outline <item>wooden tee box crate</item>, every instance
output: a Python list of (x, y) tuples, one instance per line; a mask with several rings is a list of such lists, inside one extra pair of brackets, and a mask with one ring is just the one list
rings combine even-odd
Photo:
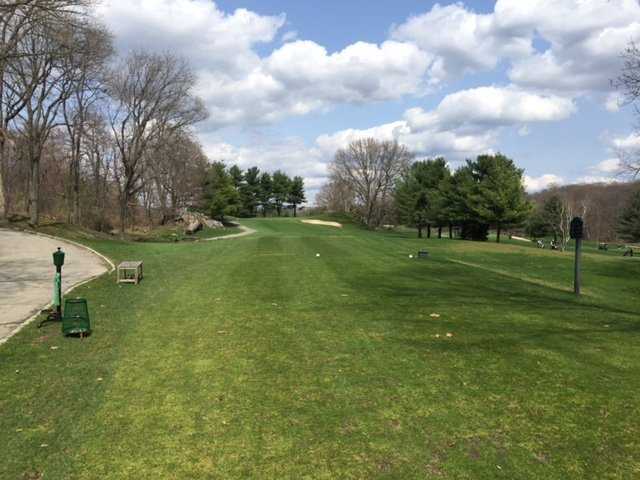
[(137, 285), (143, 278), (143, 261), (124, 261), (119, 264), (117, 268), (117, 283), (132, 283)]

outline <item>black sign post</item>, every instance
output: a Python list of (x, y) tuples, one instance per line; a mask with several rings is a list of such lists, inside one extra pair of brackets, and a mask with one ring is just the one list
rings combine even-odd
[(574, 291), (576, 295), (580, 295), (581, 291), (581, 255), (584, 223), (581, 217), (576, 217), (571, 221), (570, 230), (570, 237), (575, 240), (575, 260), (574, 283)]

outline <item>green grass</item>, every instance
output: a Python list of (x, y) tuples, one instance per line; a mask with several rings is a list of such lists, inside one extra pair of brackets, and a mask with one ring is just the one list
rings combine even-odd
[[(572, 254), (538, 250), (520, 245), (413, 239), (407, 232), (370, 233), (349, 225), (342, 229), (305, 225), (292, 219), (243, 221), (259, 233), (227, 242), (144, 244), (85, 238), (86, 243), (117, 261), (143, 259), (146, 277), (139, 286), (117, 286), (109, 275), (75, 291), (89, 300), (95, 335), (83, 341), (61, 338), (58, 326), (28, 327), (0, 349), (0, 478), (91, 479), (345, 478), (542, 479), (631, 479), (640, 477), (640, 283), (640, 260), (587, 252), (584, 261), (584, 296), (578, 300), (571, 294)], [(411, 260), (407, 256), (421, 248), (430, 250), (431, 259)]]

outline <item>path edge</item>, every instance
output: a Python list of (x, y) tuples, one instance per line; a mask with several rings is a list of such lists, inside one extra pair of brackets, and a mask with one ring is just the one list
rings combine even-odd
[(204, 242), (217, 241), (226, 240), (239, 238), (255, 234), (257, 231), (243, 225), (238, 224), (239, 228), (243, 231), (241, 233), (233, 234), (217, 237), (208, 238), (199, 240)]

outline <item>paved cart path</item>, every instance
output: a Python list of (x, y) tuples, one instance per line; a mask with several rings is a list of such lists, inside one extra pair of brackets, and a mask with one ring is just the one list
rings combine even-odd
[(101, 257), (83, 248), (61, 240), (39, 236), (32, 234), (0, 229), (0, 345), (16, 332), (22, 324), (51, 302), (55, 268), (52, 261), (52, 253), (60, 246), (65, 252), (66, 256), (63, 271), (63, 291), (107, 271), (109, 267)]
[(217, 237), (207, 238), (203, 241), (216, 241), (234, 239), (243, 237), (251, 235), (257, 232), (255, 230), (241, 225), (239, 226), (241, 233), (234, 234)]

